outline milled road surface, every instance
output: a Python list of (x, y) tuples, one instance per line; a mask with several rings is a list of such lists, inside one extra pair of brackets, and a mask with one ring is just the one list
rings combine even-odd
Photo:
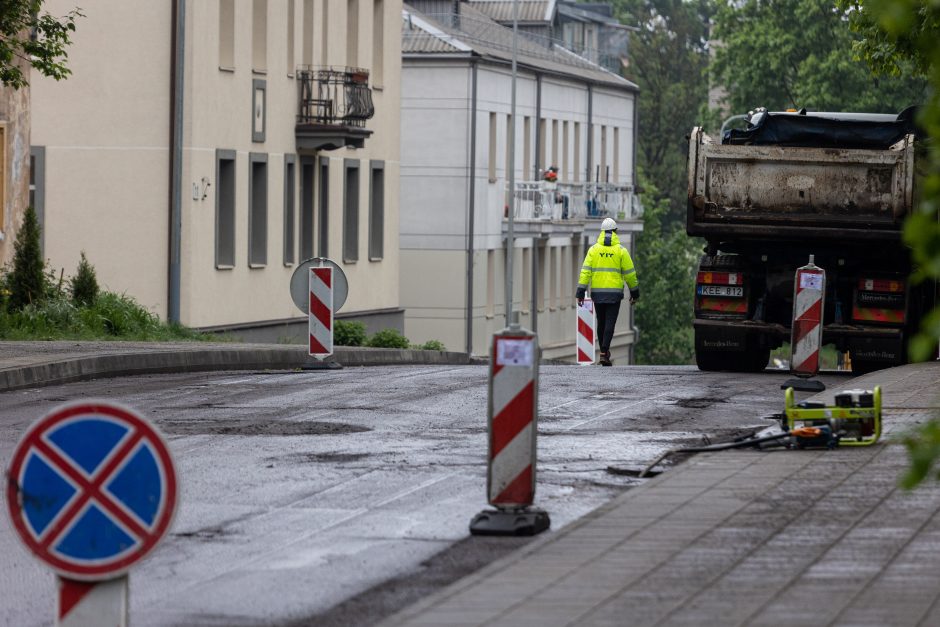
[[(149, 559), (135, 568), (131, 576), (131, 619), (134, 625), (367, 625), (525, 543), (525, 538), (469, 538), (467, 524), (486, 504), (486, 366), (397, 366), (322, 372), (193, 374), (112, 379), (0, 394), (0, 464), (7, 469), (14, 446), (30, 423), (62, 402), (100, 397), (131, 405), (155, 422), (167, 436), (182, 480), (181, 504), (172, 531)], [(541, 367), (537, 505), (549, 511), (555, 531), (640, 481), (630, 475), (670, 448), (723, 439), (770, 424), (759, 417), (781, 409), (784, 373), (736, 374), (702, 373), (691, 367)], [(53, 615), (55, 583), (51, 572), (28, 555), (7, 525), (0, 525), (0, 590), (0, 624), (23, 626), (50, 624)]]

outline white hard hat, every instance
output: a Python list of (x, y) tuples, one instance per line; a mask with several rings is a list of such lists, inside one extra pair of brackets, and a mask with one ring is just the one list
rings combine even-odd
[(605, 218), (601, 224), (601, 231), (613, 231), (618, 229), (617, 225), (615, 221), (611, 218)]

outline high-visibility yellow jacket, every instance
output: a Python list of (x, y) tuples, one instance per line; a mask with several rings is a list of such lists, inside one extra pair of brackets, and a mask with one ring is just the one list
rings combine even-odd
[(616, 231), (601, 231), (596, 242), (588, 251), (583, 263), (579, 278), (578, 291), (579, 297), (583, 297), (584, 291), (590, 286), (592, 300), (598, 303), (614, 303), (622, 300), (625, 283), (632, 291), (638, 288), (638, 280), (632, 259), (627, 249), (620, 244)]

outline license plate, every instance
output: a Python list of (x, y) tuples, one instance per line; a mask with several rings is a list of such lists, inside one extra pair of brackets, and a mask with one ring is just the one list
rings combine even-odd
[(701, 296), (713, 296), (736, 297), (744, 297), (743, 287), (739, 286), (704, 285), (698, 285), (697, 290), (697, 294)]

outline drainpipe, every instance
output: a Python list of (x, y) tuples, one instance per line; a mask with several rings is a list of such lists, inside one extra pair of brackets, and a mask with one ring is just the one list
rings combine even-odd
[(634, 195), (639, 187), (637, 177), (637, 167), (636, 152), (638, 132), (638, 106), (636, 94), (634, 92), (633, 107), (633, 130), (632, 153), (632, 172)]
[(471, 65), (471, 99), (469, 173), (468, 212), (467, 223), (468, 227), (466, 265), (466, 352), (471, 355), (473, 344), (473, 335), (472, 331), (473, 319), (473, 302), (474, 280), (473, 264), (474, 248), (476, 163), (477, 125), (477, 110), (478, 106), (477, 89), (478, 64), (475, 59)]
[(171, 73), (170, 80), (171, 108), (170, 149), (169, 176), (170, 174), (168, 276), (167, 319), (171, 322), (180, 322), (181, 233), (182, 177), (182, 146), (183, 124), (185, 15), (185, 0), (174, 0), (172, 7), (173, 31), (171, 37)]

